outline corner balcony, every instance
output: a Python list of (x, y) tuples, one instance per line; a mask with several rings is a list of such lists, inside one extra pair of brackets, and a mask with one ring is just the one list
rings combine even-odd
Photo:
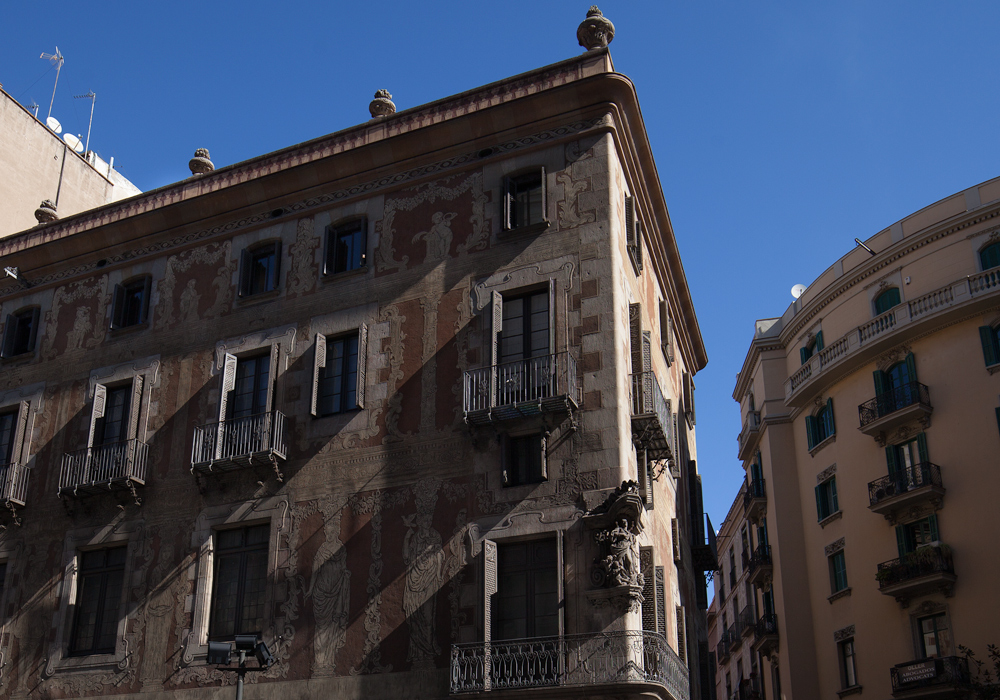
[(756, 622), (754, 636), (753, 649), (761, 653), (765, 656), (769, 656), (778, 646), (778, 636), (777, 615), (771, 613), (762, 615)]
[(0, 500), (10, 505), (24, 506), (26, 497), (27, 479), (27, 467), (17, 463), (0, 464)]
[[(649, 632), (605, 632), (600, 633), (489, 642), (453, 644), (451, 649), (450, 690), (452, 695), (490, 693), (506, 696), (520, 696), (523, 689), (549, 688), (568, 698), (581, 696), (580, 688), (587, 688), (589, 693), (624, 695), (630, 691), (667, 700), (690, 700), (688, 669), (660, 634)], [(558, 689), (567, 689), (563, 695)]]
[(738, 459), (745, 460), (749, 458), (757, 444), (757, 439), (760, 433), (761, 420), (759, 411), (749, 411), (738, 438)]
[(570, 413), (579, 407), (576, 362), (569, 353), (564, 352), (470, 370), (464, 373), (464, 416), (467, 423), (478, 425), (552, 412)]
[(145, 485), (148, 453), (148, 445), (136, 439), (132, 439), (92, 447), (64, 454), (62, 459), (58, 487), (58, 496), (72, 495), (77, 496), (104, 493), (116, 489), (128, 490), (136, 497), (136, 487)]
[(672, 421), (668, 403), (664, 398), (659, 383), (652, 371), (630, 374), (630, 396), (632, 439), (635, 446), (646, 451), (648, 459), (663, 460), (674, 458), (670, 447), (672, 436)]
[(773, 567), (771, 555), (771, 549), (769, 545), (761, 544), (755, 549), (749, 561), (748, 580), (755, 586), (762, 587), (772, 579), (773, 571)]
[(906, 608), (910, 600), (915, 597), (938, 591), (950, 597), (956, 580), (950, 546), (941, 544), (923, 546), (905, 556), (879, 564), (877, 569), (876, 576), (881, 593), (892, 596)]
[(218, 471), (230, 471), (245, 468), (255, 464), (270, 463), (281, 478), (277, 467), (279, 459), (283, 461), (287, 458), (286, 436), (288, 419), (280, 411), (266, 413), (196, 426), (194, 432), (192, 452), (192, 471), (208, 474)]
[(970, 678), (968, 660), (963, 657), (949, 656), (951, 657), (934, 658), (898, 664), (890, 669), (892, 692), (892, 698), (920, 698), (926, 700), (962, 697), (958, 692), (966, 688)]
[(766, 514), (767, 499), (766, 494), (766, 482), (763, 478), (750, 481), (744, 493), (744, 508), (747, 519), (755, 523), (759, 522), (760, 518)]
[(936, 508), (940, 506), (945, 490), (942, 483), (940, 466), (927, 462), (909, 466), (898, 470), (892, 474), (875, 480), (868, 484), (870, 501), (869, 510), (884, 516), (893, 523), (897, 514), (910, 508), (930, 504)]
[(875, 437), (886, 434), (898, 427), (915, 420), (925, 422), (933, 410), (929, 400), (929, 391), (926, 386), (917, 382), (911, 382), (878, 395), (859, 406), (860, 430), (865, 434)]

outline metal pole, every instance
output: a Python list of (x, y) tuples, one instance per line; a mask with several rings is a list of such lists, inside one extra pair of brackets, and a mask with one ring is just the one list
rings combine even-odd
[[(47, 117), (51, 117), (51, 113), (54, 102), (54, 97), (56, 92), (56, 88), (58, 83), (59, 75), (63, 61), (61, 56), (57, 62), (57, 74), (53, 90), (52, 97), (50, 101), (50, 105)], [(57, 52), (58, 54), (58, 47)]]
[(244, 676), (247, 670), (245, 665), (246, 659), (246, 651), (240, 651), (240, 657), (238, 673), (237, 690), (236, 700), (243, 700)]
[(84, 153), (86, 158), (86, 155), (89, 151), (89, 141), (91, 133), (94, 109), (96, 101), (96, 94), (90, 91), (90, 95), (92, 100), (92, 104), (89, 123), (88, 126), (88, 131)]

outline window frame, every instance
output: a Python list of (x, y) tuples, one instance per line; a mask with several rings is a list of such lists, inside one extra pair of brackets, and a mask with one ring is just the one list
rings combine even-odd
[[(7, 315), (4, 328), (3, 338), (0, 355), (4, 359), (20, 359), (34, 354), (37, 346), (38, 328), (40, 320), (40, 307), (36, 305), (23, 307)], [(30, 317), (30, 328), (26, 345), (26, 349), (20, 350), (15, 346), (20, 325), (22, 320)]]
[[(148, 323), (152, 285), (152, 276), (148, 274), (133, 277), (114, 286), (112, 301), (112, 316), (111, 329), (116, 330), (143, 327)], [(130, 295), (141, 287), (141, 295), (137, 317), (131, 321), (125, 316), (131, 309), (129, 302)]]
[[(535, 166), (505, 176), (503, 183), (503, 232), (512, 232), (547, 228), (550, 224), (547, 207), (547, 189), (546, 168), (542, 166)], [(515, 216), (516, 212), (515, 199), (518, 193), (514, 191), (517, 186), (529, 181), (537, 181), (541, 196), (540, 211), (540, 217), (537, 221), (531, 220), (523, 222), (517, 221)]]
[(983, 352), (985, 366), (992, 371), (1000, 370), (1000, 322), (992, 324), (979, 327), (980, 338)]
[(823, 333), (821, 329), (811, 337), (804, 346), (800, 348), (800, 364), (804, 365), (816, 353), (824, 349)]
[(626, 250), (636, 276), (640, 276), (644, 268), (643, 255), (643, 224), (639, 214), (635, 196), (625, 193), (624, 207), (625, 211), (626, 245)]
[[(510, 487), (525, 486), (543, 483), (548, 480), (547, 453), (548, 431), (543, 428), (536, 432), (511, 434), (504, 433), (499, 436), (501, 479), (504, 488)], [(537, 473), (526, 473), (526, 478), (522, 480), (518, 478), (519, 474), (513, 469), (511, 460), (515, 457), (516, 447), (515, 443), (530, 442), (527, 448), (537, 448), (539, 459), (537, 465), (528, 465), (537, 467)], [(533, 444), (537, 439), (537, 446)]]
[[(281, 255), (283, 244), (282, 239), (272, 239), (253, 244), (243, 249), (240, 256), (240, 274), (239, 297), (243, 299), (260, 298), (266, 295), (271, 295), (279, 293), (281, 288)], [(264, 289), (255, 289), (254, 267), (258, 256), (274, 255), (272, 286)], [(269, 273), (268, 278), (272, 277)]]
[[(70, 657), (77, 657), (113, 654), (118, 641), (117, 630), (114, 636), (115, 645), (109, 648), (96, 646), (105, 617), (110, 612), (105, 609), (106, 600), (105, 593), (110, 575), (117, 573), (120, 577), (118, 584), (120, 590), (118, 596), (118, 610), (110, 611), (120, 618), (126, 591), (125, 571), (128, 558), (128, 546), (119, 543), (111, 546), (93, 548), (81, 550), (77, 555), (78, 566), (73, 619), (70, 629), (67, 652)], [(97, 577), (100, 581), (100, 596), (95, 613), (97, 619), (89, 648), (74, 648), (83, 610), (81, 598), (88, 580), (93, 581)], [(84, 569), (84, 561), (91, 552), (103, 552), (106, 560), (109, 552), (123, 550), (121, 565), (111, 566), (106, 563), (102, 566), (90, 570)]]
[[(984, 271), (1000, 267), (1000, 241), (993, 240), (988, 242), (980, 248), (977, 254), (977, 261), (980, 266), (980, 271)], [(987, 266), (986, 253), (992, 254), (996, 254), (997, 260), (997, 264)]]
[[(879, 292), (872, 298), (872, 309), (876, 317), (888, 312), (902, 304), (902, 297), (900, 288), (897, 286), (891, 286)], [(881, 301), (888, 298), (895, 291), (895, 302), (879, 311), (880, 306), (885, 303)]]
[[(270, 556), (270, 532), (264, 543), (246, 544), (245, 539), (252, 529), (266, 527), (270, 530), (270, 523), (266, 521), (214, 529), (212, 534), (213, 542), (213, 561), (212, 586), (210, 595), (207, 633), (209, 641), (230, 641), (238, 634), (255, 634), (259, 637), (264, 633), (266, 617), (262, 611), (260, 630), (248, 630), (240, 628), (240, 611), (244, 606), (246, 601), (244, 597), (248, 566), (248, 554), (264, 551), (262, 576), (264, 583), (261, 606), (266, 606), (266, 590), (268, 586), (268, 572)], [(224, 558), (238, 553), (240, 559), (235, 607), (234, 632), (230, 634), (213, 633), (213, 627), (221, 622), (216, 619), (218, 591), (218, 586), (221, 582), (219, 570)], [(223, 548), (218, 540), (221, 532), (243, 531), (245, 540), (240, 546)]]
[[(831, 596), (840, 593), (850, 588), (847, 575), (847, 571), (845, 550), (842, 548), (833, 552), (827, 557), (829, 566), (831, 587)], [(838, 569), (838, 562), (841, 564)]]
[(849, 637), (837, 642), (838, 665), (841, 677), (841, 690), (844, 690), (859, 687), (856, 662), (856, 649), (854, 637)]
[(836, 436), (836, 427), (832, 396), (812, 414), (805, 417), (808, 450), (812, 453)]
[[(327, 226), (324, 237), (323, 276), (329, 278), (355, 271), (368, 269), (368, 254), (367, 250), (368, 238), (368, 218), (364, 216), (339, 221), (338, 223)], [(343, 235), (359, 235), (360, 239), (357, 244), (360, 249), (360, 263), (356, 266), (349, 266), (345, 265), (344, 269), (337, 269), (339, 259), (337, 243)]]
[[(313, 381), (310, 413), (315, 418), (319, 418), (344, 414), (365, 408), (367, 391), (368, 333), (368, 324), (361, 322), (356, 330), (338, 333), (317, 333), (314, 340)], [(357, 337), (357, 349), (355, 397), (354, 405), (345, 405), (341, 410), (325, 413), (320, 411), (320, 395), (322, 382), (328, 378), (324, 376), (328, 361), (328, 346), (330, 342), (337, 342), (354, 337)]]
[(818, 522), (822, 522), (841, 512), (838, 499), (836, 485), (836, 475), (834, 474), (820, 482), (815, 488)]

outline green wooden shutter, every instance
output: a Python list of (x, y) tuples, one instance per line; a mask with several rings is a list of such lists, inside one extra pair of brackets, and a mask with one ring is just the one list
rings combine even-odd
[(907, 553), (905, 526), (900, 525), (895, 527), (897, 542), (898, 554), (900, 558), (903, 558)]
[(898, 448), (894, 445), (889, 445), (885, 448), (888, 473), (891, 475), (895, 473), (898, 469)]
[(881, 370), (875, 370), (873, 373), (876, 395), (881, 395), (886, 393), (887, 387), (886, 374)]
[(929, 461), (926, 433), (922, 432), (916, 436), (919, 459), (921, 463), (928, 463)]
[(820, 521), (824, 520), (823, 495), (822, 490), (823, 484), (815, 486), (815, 491), (817, 510), (817, 520)]
[(821, 351), (824, 348), (823, 333), (822, 331), (818, 331), (815, 337), (815, 344), (814, 351), (817, 352)]
[(1000, 406), (995, 409), (998, 426), (998, 431), (1000, 431)]
[(913, 352), (907, 354), (904, 361), (908, 377), (908, 382), (917, 382), (917, 374), (915, 364), (915, 358)]
[(805, 364), (809, 359), (811, 357), (811, 353), (808, 347), (804, 346), (804, 347), (800, 348), (800, 358), (801, 364)]
[(1000, 353), (995, 342), (994, 329), (990, 326), (983, 326), (979, 328), (985, 363), (988, 366), (999, 363), (1000, 361)]
[(840, 511), (839, 507), (838, 500), (836, 484), (836, 477), (832, 477), (829, 482), (830, 486), (831, 500), (832, 505), (831, 514)]
[(936, 514), (931, 514), (933, 515), (928, 516), (928, 521), (930, 528), (930, 534), (932, 542), (937, 541), (940, 539), (939, 535), (937, 518)]
[(808, 449), (812, 449), (815, 444), (815, 418), (812, 416), (805, 416), (805, 424), (806, 428)]
[(829, 398), (827, 402), (827, 409), (824, 418), (826, 425), (826, 429), (825, 433), (826, 437), (833, 436), (836, 432), (832, 398)]

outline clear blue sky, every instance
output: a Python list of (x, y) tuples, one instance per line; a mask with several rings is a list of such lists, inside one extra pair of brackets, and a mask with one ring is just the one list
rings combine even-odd
[[(997, 29), (1000, 25), (1000, 2), (846, 0), (842, 2), (704, 2), (613, 0), (599, 5), (618, 30), (611, 48), (617, 70), (630, 76), (637, 88), (710, 359), (697, 382), (699, 466), (705, 481), (705, 505), (716, 525), (725, 517), (743, 475), (735, 453), (740, 415), (730, 396), (757, 319), (780, 315), (791, 300), (789, 290), (795, 282), (807, 284), (854, 244), (927, 204), (1000, 173)], [(91, 89), (98, 94), (90, 146), (145, 191), (184, 178), (194, 148), (208, 147), (217, 166), (229, 164), (363, 122), (375, 89), (388, 88), (401, 110), (578, 54), (575, 31), (590, 3), (507, 0), (503, 2), (230, 2), (116, 3), (96, 2), (10, 2), (3, 12), (4, 38), (0, 45), (0, 84), (25, 105), (34, 100), (47, 112), (55, 73), (37, 56), (58, 46), (66, 58), (53, 111), (68, 131), (86, 135), (89, 102), (72, 98)]]

